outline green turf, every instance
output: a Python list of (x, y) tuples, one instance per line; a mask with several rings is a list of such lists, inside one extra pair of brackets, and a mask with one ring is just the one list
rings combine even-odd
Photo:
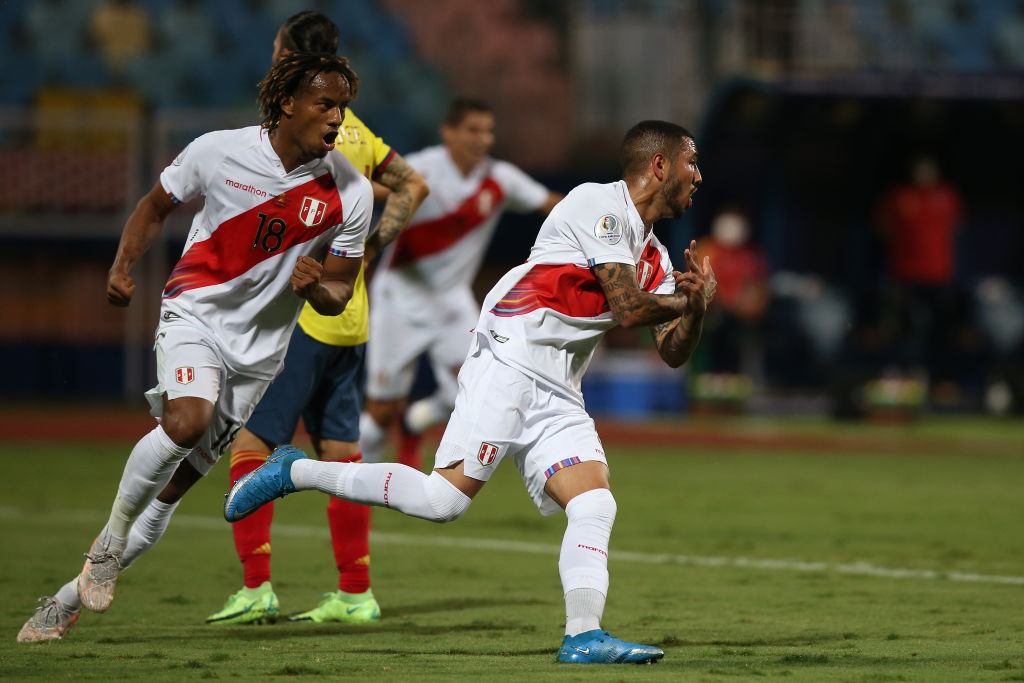
[[(836, 449), (784, 451), (661, 449), (636, 450), (608, 443), (619, 512), (612, 541), (612, 586), (603, 624), (620, 637), (662, 645), (666, 659), (653, 667), (566, 667), (553, 662), (564, 618), (555, 559), (565, 517), (540, 518), (510, 464), (504, 464), (464, 518), (444, 527), (379, 510), (374, 515), (373, 581), (384, 617), (377, 627), (279, 623), (262, 627), (207, 627), (201, 621), (242, 584), (228, 526), (219, 520), (227, 473), (222, 464), (187, 496), (163, 541), (122, 578), (112, 610), (104, 615), (85, 613), (64, 642), (22, 646), (13, 640), (39, 595), (50, 594), (79, 570), (83, 553), (108, 512), (128, 447), (15, 444), (0, 446), (4, 494), (0, 504), (0, 590), (0, 679), (276, 679), (283, 676), (323, 676), (361, 680), (577, 680), (1024, 681), (1024, 497), (1024, 428), (1011, 422), (956, 422), (903, 429), (835, 427), (846, 439)], [(285, 614), (307, 609), (336, 582), (320, 494), (306, 493), (279, 502), (274, 545), (274, 584)], [(766, 429), (767, 423), (713, 421), (720, 430)], [(832, 434), (826, 425), (787, 425), (799, 434)], [(958, 439), (959, 448), (938, 454), (931, 452), (935, 439)], [(889, 570), (919, 570), (900, 578)]]

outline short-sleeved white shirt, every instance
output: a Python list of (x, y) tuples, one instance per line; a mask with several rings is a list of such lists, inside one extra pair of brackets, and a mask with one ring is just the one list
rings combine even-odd
[(408, 155), (405, 159), (427, 182), (430, 192), (406, 228), (386, 250), (370, 290), (393, 280), (402, 280), (396, 286), (408, 285), (415, 291), (442, 294), (456, 287), (469, 287), (475, 275), (503, 210), (526, 212), (541, 209), (549, 191), (517, 167), (505, 161), (486, 158), (465, 177), (452, 160), (446, 147), (439, 144)]
[(666, 249), (644, 225), (623, 181), (607, 184), (586, 183), (572, 190), (552, 211), (542, 225), (527, 262), (509, 271), (486, 295), (474, 334), (474, 344), (486, 344), (498, 360), (582, 400), (580, 383), (601, 337), (616, 324), (601, 286), (590, 267), (602, 263), (628, 263), (636, 266), (639, 285), (645, 291), (666, 295), (675, 291), (672, 265)]
[(181, 257), (167, 281), (162, 300), (160, 325), (190, 324), (215, 341), (230, 372), (270, 379), (279, 371), (289, 339), (303, 302), (292, 290), (290, 279), (297, 257), (304, 255), (321, 260), (329, 253), (346, 257), (361, 257), (372, 211), (372, 190), (369, 182), (340, 154), (329, 154), (286, 173), (266, 131), (257, 125), (241, 129), (211, 132), (196, 139), (161, 173), (160, 183), (173, 200), (184, 202), (203, 195), (206, 203), (195, 216)]

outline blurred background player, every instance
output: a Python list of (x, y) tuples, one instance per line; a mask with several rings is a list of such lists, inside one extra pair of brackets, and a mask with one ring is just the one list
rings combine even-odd
[(698, 342), (706, 310), (717, 286), (708, 258), (700, 264), (693, 241), (685, 253), (687, 273), (674, 272), (668, 253), (652, 231), (655, 220), (684, 215), (701, 180), (694, 137), (683, 127), (663, 121), (643, 121), (628, 131), (621, 148), (622, 181), (606, 184), (586, 183), (573, 190), (545, 219), (526, 263), (511, 269), (487, 294), (474, 330), (471, 349), (459, 374), (459, 392), (430, 476), (399, 463), (317, 463), (292, 446), (281, 447), (262, 467), (237, 483), (229, 495), (223, 512), (229, 521), (245, 517), (267, 502), (297, 490), (316, 489), (354, 501), (397, 509), (406, 514), (439, 523), (461, 517), (504, 457), (513, 459), (539, 512), (548, 516), (564, 508), (568, 519), (558, 563), (566, 604), (565, 636), (557, 660), (572, 663), (653, 662), (665, 655), (660, 648), (621, 641), (599, 628), (609, 584), (607, 561), (610, 535), (618, 507), (609, 489), (607, 460), (592, 419), (585, 410), (580, 384), (599, 341), (611, 327), (651, 325), (660, 357), (673, 368), (687, 362)]
[[(300, 415), (318, 456), (326, 461), (359, 462), (358, 437), (364, 385), (364, 361), (368, 327), (367, 298), (363, 272), (359, 272), (351, 302), (340, 317), (323, 316), (305, 305), (294, 329), (283, 368), (231, 446), (231, 484), (261, 465), (276, 445), (292, 442)], [(422, 177), (348, 109), (335, 146), (361, 173), (391, 190), (380, 219), (366, 242), (367, 264), (402, 231), (428, 191)], [(368, 532), (370, 508), (331, 497), (326, 508), (339, 579), (337, 590), (326, 593), (318, 606), (295, 616), (293, 620), (363, 622), (380, 619), (380, 610), (370, 588)], [(222, 609), (206, 618), (209, 624), (259, 623), (275, 619), (280, 607), (271, 585), (271, 526), (274, 506), (267, 505), (260, 512), (232, 526), (236, 549), (243, 566), (244, 587), (229, 597)], [(273, 63), (294, 51), (336, 54), (340, 30), (326, 15), (307, 10), (291, 17), (280, 27), (274, 42)]]
[(475, 99), (462, 97), (453, 99), (441, 128), (442, 143), (408, 155), (407, 160), (427, 181), (432, 192), (413, 217), (409, 226), (384, 254), (370, 285), (374, 304), (370, 317), (367, 399), (360, 425), (360, 449), (368, 462), (380, 462), (390, 427), (400, 416), (411, 389), (420, 355), (428, 354), (437, 386), (435, 393), (412, 403), (405, 412), (400, 461), (419, 469), (419, 436), (429, 427), (447, 419), (453, 407), (457, 390), (456, 377), (469, 347), (479, 307), (471, 287), (503, 210), (549, 213), (563, 196), (551, 191), (511, 164), (488, 156), (495, 140), (495, 117), (490, 105)]
[(357, 90), (358, 78), (344, 59), (331, 55), (297, 55), (274, 66), (260, 86), (261, 125), (210, 133), (194, 140), (164, 171), (127, 220), (107, 284), (107, 298), (113, 305), (128, 306), (136, 287), (130, 271), (157, 237), (168, 215), (181, 204), (203, 195), (206, 204), (196, 215), (185, 248), (164, 289), (156, 340), (158, 384), (145, 395), (159, 424), (136, 444), (125, 466), (108, 522), (93, 543), (82, 571), (42, 605), (17, 634), (20, 642), (60, 639), (76, 621), (82, 607), (101, 613), (109, 609), (120, 572), (158, 541), (184, 492), (215, 464), (280, 369), (288, 342), (304, 300), (324, 315), (339, 315), (350, 299), (359, 270), (372, 210), (372, 191), (368, 181), (344, 158), (330, 154), (347, 106)]

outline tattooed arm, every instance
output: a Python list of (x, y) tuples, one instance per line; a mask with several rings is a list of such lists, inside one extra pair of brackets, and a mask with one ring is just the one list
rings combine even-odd
[(368, 264), (407, 226), (411, 218), (430, 191), (424, 179), (396, 152), (391, 161), (375, 181), (391, 191), (387, 199), (380, 219), (366, 240), (364, 262)]
[(659, 354), (671, 367), (678, 367), (687, 361), (700, 338), (704, 314), (716, 291), (717, 283), (708, 258), (698, 264), (694, 241), (684, 253), (689, 271), (682, 273), (675, 271), (676, 292), (672, 294), (653, 294), (640, 289), (634, 267), (628, 264), (616, 263), (605, 263), (594, 266), (593, 271), (603, 287), (610, 308), (617, 322), (626, 327), (652, 325)]

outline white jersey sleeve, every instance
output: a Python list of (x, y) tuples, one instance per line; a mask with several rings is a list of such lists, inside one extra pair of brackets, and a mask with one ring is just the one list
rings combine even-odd
[[(571, 263), (583, 267), (590, 267), (602, 263), (635, 263), (629, 232), (631, 228), (627, 219), (628, 205), (620, 201), (602, 185), (584, 184), (574, 189), (552, 211), (544, 222), (528, 261), (540, 263)], [(570, 247), (575, 253), (565, 251)]]
[(373, 210), (373, 196), (371, 183), (361, 174), (351, 180), (359, 188), (352, 194), (356, 200), (345, 205), (344, 209), (346, 214), (343, 218), (345, 229), (332, 240), (329, 249), (329, 254), (346, 258), (352, 258), (363, 257), (366, 238), (368, 234)]
[(511, 163), (495, 159), (492, 173), (493, 177), (503, 189), (507, 197), (505, 207), (512, 211), (525, 213), (538, 210), (543, 207), (549, 192), (547, 188)]
[(208, 133), (192, 141), (162, 172), (160, 176), (161, 185), (174, 202), (187, 202), (199, 196), (204, 196), (212, 172), (227, 154), (226, 148), (218, 143), (218, 134)]

